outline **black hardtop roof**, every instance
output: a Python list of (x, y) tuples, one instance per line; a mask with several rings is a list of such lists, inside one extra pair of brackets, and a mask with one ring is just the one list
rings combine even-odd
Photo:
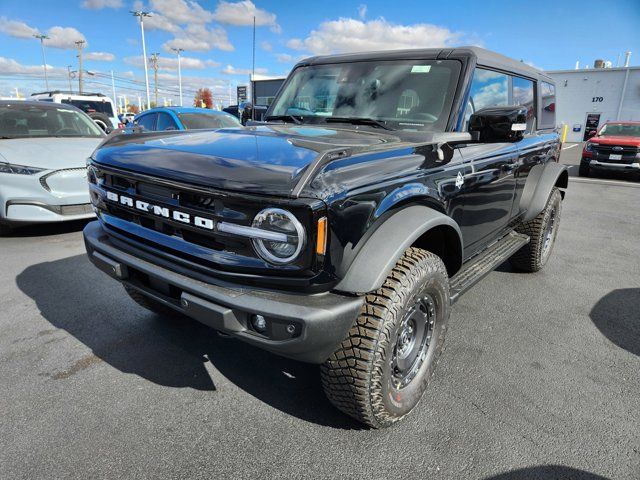
[(304, 65), (313, 65), (378, 60), (430, 59), (443, 59), (461, 57), (475, 57), (477, 65), (514, 73), (515, 74), (532, 78), (540, 78), (551, 83), (556, 83), (541, 71), (525, 63), (483, 48), (472, 46), (462, 46), (464, 47), (448, 48), (413, 49), (352, 53), (312, 57), (300, 61), (297, 66)]

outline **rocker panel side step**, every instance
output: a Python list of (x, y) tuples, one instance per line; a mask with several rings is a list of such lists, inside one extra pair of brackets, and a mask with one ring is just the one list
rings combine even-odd
[(519, 234), (513, 231), (488, 247), (482, 252), (463, 265), (460, 271), (453, 276), (450, 280), (450, 296), (451, 304), (455, 303), (461, 295), (472, 287), (488, 274), (514, 254), (522, 247), (528, 243), (530, 239), (527, 235)]

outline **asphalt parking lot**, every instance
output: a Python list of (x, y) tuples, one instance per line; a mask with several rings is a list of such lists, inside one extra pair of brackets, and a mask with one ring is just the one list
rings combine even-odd
[[(23, 229), (0, 242), (0, 478), (305, 478), (538, 479), (640, 479), (640, 184), (623, 181), (572, 178), (564, 205), (558, 242), (548, 268), (537, 274), (513, 273), (505, 263), (463, 297), (454, 307), (444, 354), (423, 402), (407, 420), (383, 432), (366, 430), (332, 408), (322, 395), (317, 367), (282, 359), (232, 340), (224, 339), (196, 322), (167, 320), (146, 312), (129, 299), (118, 284), (88, 264), (81, 239), (82, 223)], [(575, 163), (580, 146), (564, 151), (562, 162)]]

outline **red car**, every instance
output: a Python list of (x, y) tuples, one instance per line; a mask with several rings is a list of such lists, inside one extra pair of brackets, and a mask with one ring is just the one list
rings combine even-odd
[(589, 176), (591, 172), (602, 170), (634, 173), (636, 178), (640, 178), (640, 122), (607, 122), (585, 144), (579, 169), (579, 176)]

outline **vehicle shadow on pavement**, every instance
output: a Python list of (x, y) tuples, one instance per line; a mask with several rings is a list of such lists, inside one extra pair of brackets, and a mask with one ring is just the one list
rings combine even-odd
[(559, 465), (543, 465), (539, 466), (525, 468), (511, 471), (485, 478), (484, 480), (609, 480), (608, 478), (581, 470)]
[(627, 289), (615, 289), (600, 299), (592, 309), (589, 316), (600, 332), (616, 345), (640, 357), (640, 288), (631, 288)]
[(214, 330), (188, 318), (164, 318), (146, 311), (130, 300), (120, 285), (92, 266), (84, 254), (58, 260), (32, 265), (18, 275), (16, 281), (19, 289), (35, 301), (43, 317), (55, 327), (65, 331), (92, 350), (92, 358), (83, 357), (61, 371), (45, 372), (52, 379), (61, 381), (103, 361), (122, 372), (137, 375), (158, 385), (207, 391), (217, 390), (214, 382), (206, 367), (208, 360), (221, 375), (246, 392), (276, 409), (304, 420), (326, 426), (348, 429), (361, 429), (361, 425), (333, 408), (323, 394), (320, 384), (318, 367), (285, 359), (232, 339), (219, 337)]

